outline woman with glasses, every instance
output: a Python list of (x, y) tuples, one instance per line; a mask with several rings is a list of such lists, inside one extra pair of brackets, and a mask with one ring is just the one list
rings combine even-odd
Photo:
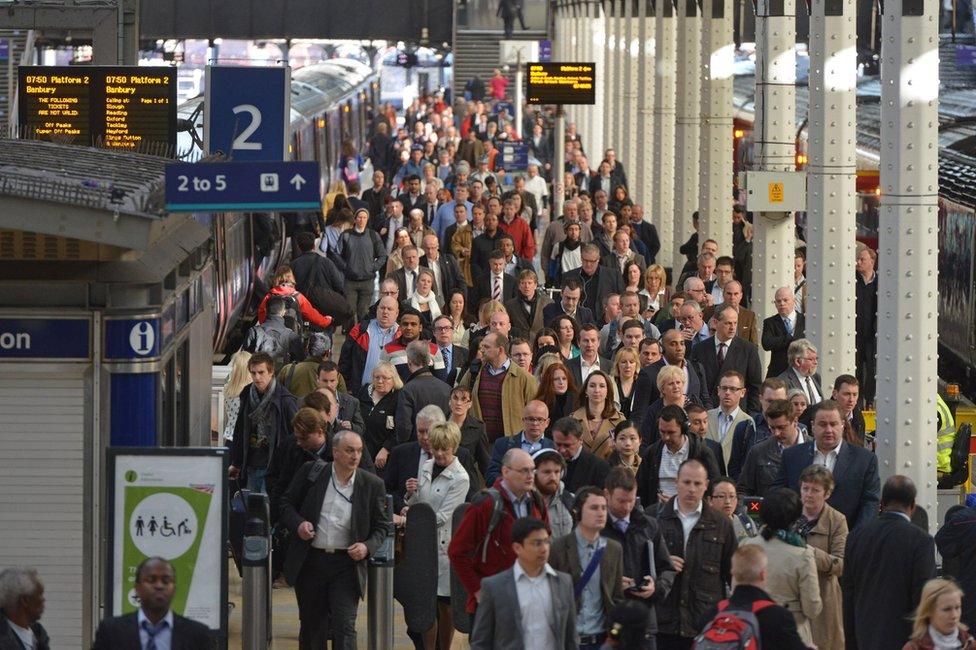
[(466, 448), (474, 459), (480, 475), (476, 477), (469, 474), (472, 486), (478, 489), (485, 484), (483, 477), (487, 471), (490, 460), (490, 451), (484, 423), (470, 413), (472, 405), (471, 391), (467, 387), (457, 386), (451, 391), (450, 400), (450, 413), (447, 418), (459, 427), (461, 434), (460, 446)]
[(389, 361), (381, 361), (373, 368), (372, 381), (361, 389), (359, 396), (364, 422), (363, 442), (372, 457), (376, 466), (380, 470), (384, 468), (389, 454), (397, 443), (395, 432), (395, 419), (398, 396), (403, 384), (399, 374)]
[(575, 319), (565, 314), (561, 314), (553, 320), (553, 328), (557, 336), (556, 344), (562, 357), (567, 360), (581, 356), (578, 345), (579, 335), (579, 327)]
[(849, 532), (846, 517), (825, 502), (831, 496), (835, 483), (831, 471), (820, 465), (811, 465), (800, 473), (800, 496), (802, 504), (802, 513), (796, 523), (797, 532), (802, 536), (813, 551), (817, 567), (820, 592), (823, 603), (822, 612), (810, 621), (813, 641), (820, 648), (844, 648), (842, 597), (839, 581), (843, 571), (846, 540)]
[(745, 539), (756, 536), (757, 532), (755, 525), (748, 516), (739, 512), (739, 504), (735, 482), (730, 477), (721, 477), (713, 483), (710, 505), (714, 508), (719, 510), (730, 518), (737, 539), (740, 543)]
[(611, 380), (606, 373), (598, 370), (592, 372), (584, 381), (579, 396), (580, 407), (571, 416), (581, 423), (583, 432), (581, 439), (585, 448), (592, 453), (602, 459), (608, 458), (613, 450), (613, 442), (612, 433), (617, 424), (626, 419), (615, 406)]
[(576, 408), (576, 399), (577, 389), (569, 369), (560, 361), (556, 361), (547, 367), (542, 374), (538, 389), (534, 399), (544, 402), (548, 406), (550, 423), (546, 430), (545, 435), (550, 437), (552, 424), (561, 418), (572, 415)]

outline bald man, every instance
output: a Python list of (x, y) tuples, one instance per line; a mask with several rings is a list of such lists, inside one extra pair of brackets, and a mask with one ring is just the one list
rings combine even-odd
[(503, 437), (496, 440), (493, 446), (492, 457), (485, 477), (487, 485), (492, 485), (497, 478), (501, 476), (502, 460), (508, 450), (518, 448), (532, 454), (542, 449), (554, 449), (553, 441), (549, 438), (544, 437), (544, 433), (549, 423), (549, 410), (546, 404), (539, 400), (532, 400), (523, 408), (522, 423), (522, 431), (515, 435)]

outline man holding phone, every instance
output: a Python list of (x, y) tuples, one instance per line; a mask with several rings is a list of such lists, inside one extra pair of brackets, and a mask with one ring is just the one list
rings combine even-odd
[(657, 521), (647, 515), (638, 503), (636, 481), (632, 471), (627, 467), (619, 466), (610, 470), (604, 484), (608, 507), (608, 518), (601, 536), (617, 541), (623, 548), (623, 581), (625, 597), (644, 604), (649, 612), (650, 649), (655, 649), (653, 637), (657, 631), (656, 604), (666, 599), (671, 589), (676, 573)]

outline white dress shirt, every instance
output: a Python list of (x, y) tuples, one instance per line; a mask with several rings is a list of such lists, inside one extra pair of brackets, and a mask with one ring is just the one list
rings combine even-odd
[(329, 484), (324, 497), (319, 517), (315, 527), (315, 535), (311, 543), (313, 547), (321, 549), (343, 549), (349, 547), (352, 537), (351, 533), (352, 501), (355, 476), (354, 471), (347, 484), (343, 484), (336, 478), (334, 470), (329, 479)]
[(580, 356), (581, 374), (581, 379), (584, 384), (589, 375), (594, 372), (601, 370), (599, 354), (597, 354), (592, 365), (585, 361), (582, 355)]
[(823, 466), (832, 472), (833, 471), (842, 446), (843, 442), (839, 441), (837, 446), (833, 449), (823, 454), (817, 447), (815, 442), (815, 452), (813, 464)]
[(557, 576), (556, 571), (546, 564), (542, 572), (536, 577), (528, 576), (517, 560), (513, 567), (513, 573), (522, 623), (523, 643), (524, 648), (538, 648), (542, 650), (557, 650), (556, 640), (550, 620), (553, 615), (552, 595), (548, 576)]
[[(157, 650), (171, 650), (172, 646), (172, 640), (174, 616), (171, 609), (156, 626), (158, 630), (152, 638)], [(146, 648), (149, 642), (150, 636), (148, 631), (144, 629), (144, 623), (151, 627), (154, 627), (140, 607), (137, 613), (137, 621), (140, 639), (140, 648)]]
[(9, 619), (6, 619), (11, 630), (12, 630), (26, 650), (36, 650), (37, 646), (37, 641), (36, 636), (31, 628), (25, 628), (18, 625)]
[(688, 514), (682, 512), (676, 500), (675, 502), (675, 511), (679, 518), (682, 524), (684, 544), (686, 548), (691, 533), (694, 527), (699, 521), (703, 511), (703, 502), (700, 501), (696, 510)]

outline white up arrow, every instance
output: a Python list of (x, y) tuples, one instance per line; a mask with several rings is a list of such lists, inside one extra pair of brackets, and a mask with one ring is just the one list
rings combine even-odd
[(290, 180), (289, 183), (293, 185), (297, 191), (301, 189), (301, 186), (307, 182), (303, 177), (296, 173)]

